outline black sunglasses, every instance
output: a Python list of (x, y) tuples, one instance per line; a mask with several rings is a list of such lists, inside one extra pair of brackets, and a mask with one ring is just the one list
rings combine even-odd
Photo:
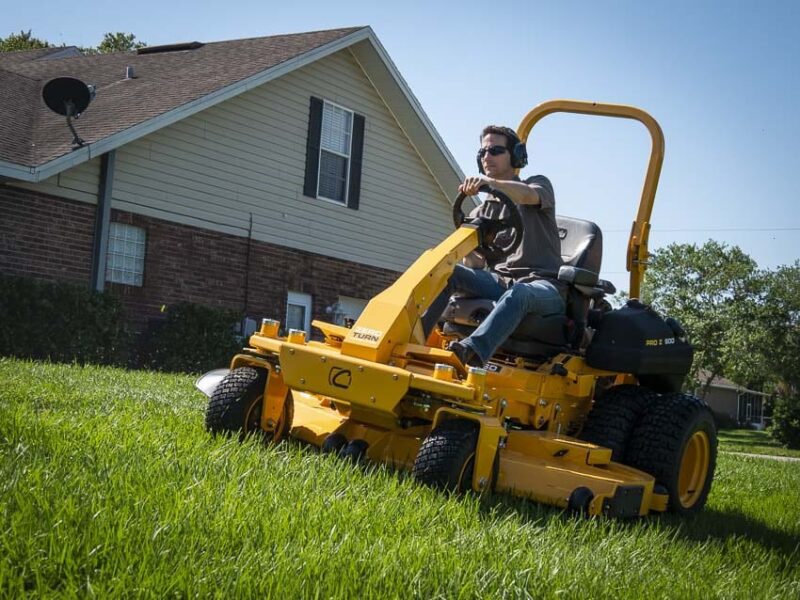
[(502, 145), (490, 145), (492, 146), (483, 147), (479, 149), (478, 154), (479, 159), (484, 157), (486, 153), (495, 156), (501, 155), (507, 151), (506, 147)]

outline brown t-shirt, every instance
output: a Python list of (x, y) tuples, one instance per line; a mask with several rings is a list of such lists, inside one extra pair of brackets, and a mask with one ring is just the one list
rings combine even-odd
[[(522, 214), (525, 230), (523, 240), (519, 247), (502, 262), (490, 266), (491, 270), (505, 279), (507, 283), (532, 281), (536, 279), (545, 278), (556, 283), (559, 269), (562, 265), (560, 242), (556, 220), (554, 192), (551, 183), (545, 176), (537, 175), (523, 180), (536, 190), (540, 199), (540, 205), (518, 205)], [(506, 218), (509, 212), (495, 197), (490, 197), (472, 211), (471, 216), (481, 216), (489, 218)], [(500, 246), (508, 246), (513, 241), (514, 231), (506, 228), (497, 234), (496, 241)]]

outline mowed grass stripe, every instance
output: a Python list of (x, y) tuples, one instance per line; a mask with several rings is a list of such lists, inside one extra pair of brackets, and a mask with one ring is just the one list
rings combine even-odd
[(719, 431), (719, 437), (726, 451), (767, 455), (795, 458), (800, 458), (800, 449), (791, 449), (783, 447), (782, 445), (771, 437), (767, 431), (740, 429), (730, 430), (732, 429)]
[(797, 597), (800, 593), (800, 469), (796, 465), (721, 454), (715, 483), (706, 511), (687, 520), (664, 516), (633, 521), (577, 520), (550, 508), (505, 497), (447, 496), (416, 485), (407, 475), (382, 468), (360, 469), (295, 442), (272, 447), (209, 436), (203, 429), (204, 397), (193, 388), (193, 377), (1, 359), (0, 370), (0, 593), (5, 596), (124, 597), (178, 595), (325, 597), (564, 597)]

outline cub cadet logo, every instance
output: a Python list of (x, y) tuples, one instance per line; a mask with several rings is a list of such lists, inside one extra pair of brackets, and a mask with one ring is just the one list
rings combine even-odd
[(375, 330), (360, 327), (352, 330), (352, 334), (354, 338), (361, 340), (372, 342), (378, 342), (380, 338), (382, 332)]
[(671, 345), (675, 343), (675, 339), (673, 336), (672, 338), (654, 339), (649, 339), (645, 340), (645, 346), (649, 347), (656, 346)]
[(348, 389), (352, 382), (352, 374), (350, 370), (337, 367), (332, 367), (329, 372), (329, 384), (336, 387), (344, 389)]

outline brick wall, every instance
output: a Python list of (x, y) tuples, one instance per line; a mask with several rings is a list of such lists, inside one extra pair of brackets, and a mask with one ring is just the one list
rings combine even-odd
[[(161, 307), (184, 301), (240, 310), (257, 319), (266, 316), (284, 320), (288, 290), (310, 294), (313, 300), (312, 318), (330, 320), (324, 309), (335, 303), (340, 294), (368, 299), (392, 283), (399, 276), (396, 272), (257, 241), (249, 243), (247, 239), (112, 209), (112, 220), (144, 228), (147, 236), (143, 287), (107, 283), (107, 288), (121, 297), (134, 324), (141, 328), (149, 319), (161, 316)], [(0, 185), (0, 273), (90, 284), (95, 206)]]
[(95, 206), (87, 204), (0, 185), (0, 273), (27, 276), (48, 280), (62, 280), (89, 285), (91, 277), (91, 262)]

